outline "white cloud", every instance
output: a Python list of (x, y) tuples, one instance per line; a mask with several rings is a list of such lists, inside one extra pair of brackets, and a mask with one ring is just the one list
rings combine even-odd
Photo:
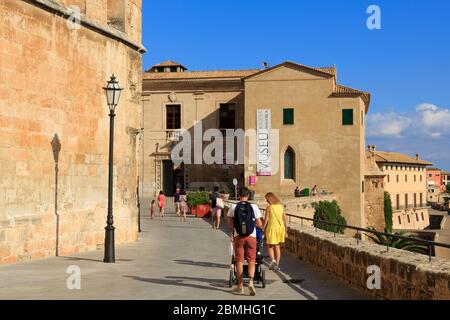
[(395, 112), (383, 113), (376, 113), (368, 116), (367, 121), (367, 137), (384, 137), (399, 138), (403, 136), (416, 136), (421, 135), (429, 138), (438, 139), (446, 136), (450, 136), (450, 109), (441, 108), (433, 104), (425, 103), (417, 106), (413, 112), (407, 113), (399, 113)]
[(422, 104), (417, 106), (416, 110), (419, 114), (420, 120), (421, 123), (428, 132), (427, 132), (430, 136), (435, 138), (450, 133), (450, 109), (439, 108), (438, 106), (431, 104)]
[(398, 114), (394, 112), (386, 113), (387, 114), (378, 113), (368, 116), (367, 121), (367, 135), (370, 137), (401, 137), (406, 130), (410, 127), (413, 121), (409, 117)]
[(372, 144), (377, 145), (378, 150), (389, 151), (395, 151), (411, 155), (420, 154), (422, 158), (432, 162), (435, 166), (450, 170), (450, 153), (448, 150), (450, 138), (450, 109), (443, 108), (433, 104), (425, 103), (417, 106), (408, 113), (403, 113), (395, 112), (370, 114), (367, 118), (367, 144)]

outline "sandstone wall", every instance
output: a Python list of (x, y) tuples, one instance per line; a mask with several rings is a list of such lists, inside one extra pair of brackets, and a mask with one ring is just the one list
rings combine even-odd
[(385, 227), (384, 206), (384, 198), (383, 177), (369, 177), (365, 176), (365, 208), (366, 228), (373, 228), (379, 231), (384, 231)]
[[(86, 22), (79, 30), (67, 28), (67, 19), (35, 5), (36, 1), (0, 0), (0, 264), (54, 256), (59, 246), (59, 255), (68, 255), (82, 251), (95, 249), (103, 244), (107, 210), (107, 190), (109, 119), (103, 87), (114, 72), (124, 90), (117, 111), (116, 124), (114, 170), (114, 208), (117, 244), (137, 240), (136, 201), (137, 171), (137, 156), (138, 150), (132, 128), (140, 128), (141, 53), (138, 48), (131, 46), (129, 36), (100, 23), (106, 22), (106, 1), (86, 2)], [(134, 31), (141, 30), (140, 1), (131, 1)], [(41, 0), (37, 1), (58, 8), (62, 3)], [(85, 25), (97, 25), (105, 29), (110, 35)], [(57, 155), (58, 173), (55, 161)], [(133, 38), (140, 40), (136, 33)], [(92, 7), (95, 2), (99, 8)], [(112, 36), (119, 35), (122, 39)]]
[[(436, 258), (430, 263), (427, 256), (416, 254), (401, 250), (391, 249), (387, 252), (386, 248), (381, 246), (362, 241), (357, 244), (356, 240), (342, 235), (335, 236), (331, 233), (305, 226), (291, 225), (289, 229), (289, 236), (285, 248), (301, 259), (324, 269), (338, 277), (347, 281), (351, 284), (369, 292), (376, 297), (386, 299), (410, 299), (425, 300), (450, 299), (450, 261)], [(367, 280), (370, 276), (367, 271), (368, 266), (378, 266), (381, 271), (381, 290), (368, 290), (367, 285)]]

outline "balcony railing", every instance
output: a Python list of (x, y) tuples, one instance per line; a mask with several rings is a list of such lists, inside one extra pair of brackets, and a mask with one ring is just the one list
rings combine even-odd
[(404, 206), (406, 205), (397, 206), (393, 206), (393, 211), (398, 211), (409, 210), (418, 209), (416, 210), (422, 209), (426, 209), (431, 207), (426, 204), (415, 204), (417, 205), (412, 205)]
[(166, 140), (170, 142), (175, 142), (179, 141), (181, 136), (185, 131), (185, 130), (180, 129), (178, 130), (167, 130), (166, 133)]

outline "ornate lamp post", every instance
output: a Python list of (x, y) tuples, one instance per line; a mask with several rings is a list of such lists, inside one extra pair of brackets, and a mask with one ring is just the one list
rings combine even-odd
[(107, 82), (107, 86), (104, 89), (106, 93), (107, 103), (109, 108), (110, 126), (109, 158), (109, 167), (108, 190), (108, 206), (107, 225), (105, 228), (105, 242), (104, 263), (115, 263), (115, 247), (114, 232), (115, 230), (113, 216), (113, 157), (114, 135), (114, 127), (115, 109), (118, 105), (122, 89), (120, 88), (119, 84), (114, 75), (112, 75), (110, 80)]

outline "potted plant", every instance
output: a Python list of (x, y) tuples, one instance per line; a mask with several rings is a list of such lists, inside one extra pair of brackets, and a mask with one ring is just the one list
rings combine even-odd
[(211, 209), (209, 205), (209, 194), (206, 192), (193, 192), (188, 194), (187, 198), (187, 202), (189, 206), (191, 209), (191, 214), (195, 215), (200, 218), (202, 218), (209, 214), (211, 211)]

